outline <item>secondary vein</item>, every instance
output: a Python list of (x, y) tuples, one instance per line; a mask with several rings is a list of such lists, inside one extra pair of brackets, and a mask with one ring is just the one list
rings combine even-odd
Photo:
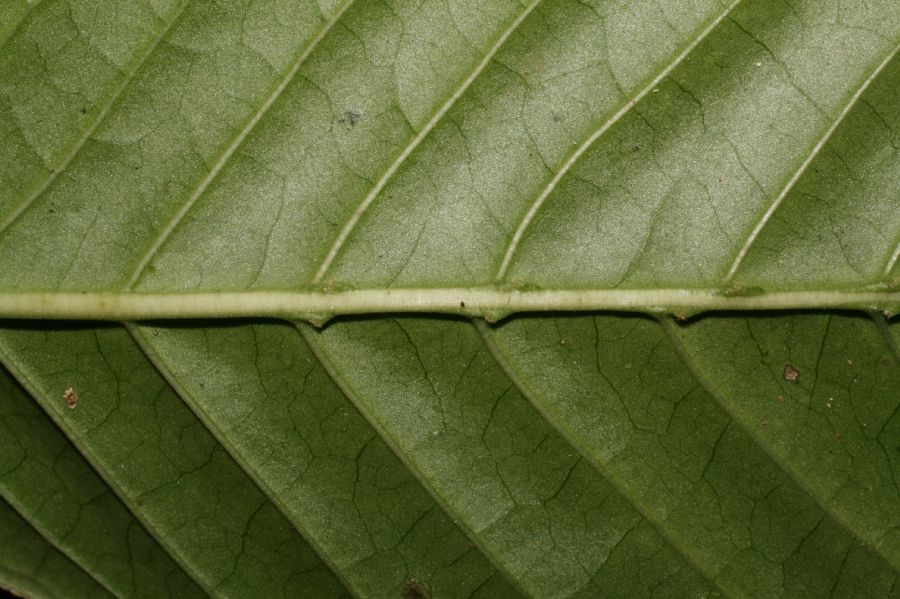
[(182, 15), (190, 0), (184, 0), (174, 12), (159, 34), (149, 45), (137, 61), (133, 63), (102, 106), (94, 120), (69, 149), (62, 158), (48, 173), (34, 189), (5, 217), (0, 222), (0, 234), (9, 228), (47, 189), (52, 183), (71, 163), (73, 159), (77, 156), (94, 133), (109, 115), (112, 108), (136, 75), (147, 61), (154, 53), (169, 32)]
[(871, 84), (892, 60), (900, 47), (898, 43), (891, 51), (870, 74), (849, 100), (838, 114), (824, 134), (815, 145), (775, 199), (769, 206), (755, 226), (735, 258), (724, 279), (726, 283), (731, 281), (755, 241), (772, 216), (823, 148), (828, 142), (834, 133)]
[(195, 188), (184, 203), (154, 240), (150, 247), (138, 262), (126, 284), (126, 289), (131, 289), (143, 273), (149, 263), (185, 216), (192, 208), (235, 152), (264, 116), (294, 78), (302, 65), (322, 40), (352, 4), (354, 0), (346, 0), (339, 9), (324, 25), (298, 56), (273, 90), (257, 109), (241, 130), (219, 156), (211, 169)]
[(517, 17), (500, 36), (469, 75), (461, 83), (446, 102), (435, 112), (427, 123), (397, 156), (372, 187), (352, 214), (333, 243), (314, 276), (313, 283), (319, 283), (325, 275), (339, 252), (361, 218), (405, 161), (442, 119), (486, 67), (512, 34), (542, 0), (533, 0)]
[(503, 281), (518, 246), (532, 221), (548, 197), (583, 154), (612, 127), (626, 115), (685, 59), (742, 1), (736, 0), (714, 19), (669, 63), (642, 89), (580, 144), (570, 155), (552, 178), (535, 199), (520, 222), (505, 252), (499, 268), (495, 277), (495, 281)]

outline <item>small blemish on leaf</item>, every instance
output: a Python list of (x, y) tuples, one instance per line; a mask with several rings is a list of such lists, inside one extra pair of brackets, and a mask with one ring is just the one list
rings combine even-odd
[(356, 109), (352, 109), (345, 112), (343, 118), (339, 119), (339, 122), (344, 123), (348, 123), (352, 126), (354, 126), (362, 120), (362, 113)]
[(552, 121), (555, 123), (559, 123), (563, 120), (561, 115), (557, 113), (553, 113), (552, 117)]
[(765, 293), (764, 289), (760, 287), (739, 285), (735, 285), (725, 290), (725, 295), (729, 297), (752, 297), (761, 295)]
[(795, 367), (790, 364), (785, 364), (783, 372), (783, 378), (787, 381), (791, 382), (795, 382), (799, 379), (800, 373)]
[(778, 403), (784, 403), (785, 399), (784, 395), (780, 394), (775, 398)]
[(459, 304), (461, 308), (464, 308), (466, 304), (465, 303), (464, 301), (460, 301), (460, 304)]
[(841, 437), (840, 433), (834, 433), (833, 438), (833, 440), (836, 445), (841, 443)]
[(76, 407), (78, 400), (78, 396), (71, 386), (70, 386), (65, 389), (63, 395), (63, 399), (69, 409), (74, 410)]
[(764, 419), (762, 422), (762, 424), (763, 428), (767, 428), (769, 424), (769, 423), (768, 419)]
[(430, 599), (430, 594), (425, 586), (420, 581), (413, 579), (407, 579), (404, 583), (401, 592), (402, 599)]
[(886, 354), (884, 355), (883, 355), (880, 361), (882, 365), (886, 366), (890, 366), (893, 364), (893, 360), (891, 356)]

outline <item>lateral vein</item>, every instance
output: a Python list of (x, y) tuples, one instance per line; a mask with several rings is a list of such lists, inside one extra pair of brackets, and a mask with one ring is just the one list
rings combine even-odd
[(520, 222), (508, 246), (494, 280), (500, 281), (504, 279), (513, 257), (526, 231), (543, 204), (559, 183), (579, 159), (593, 144), (626, 115), (685, 59), (737, 6), (742, 0), (736, 0), (714, 19), (661, 71), (643, 88), (579, 145), (566, 160), (554, 176), (535, 199)]
[(732, 279), (755, 241), (772, 216), (823, 148), (828, 142), (834, 133), (871, 84), (892, 60), (900, 47), (898, 43), (887, 56), (870, 74), (849, 100), (820, 139), (812, 149), (806, 158), (762, 216), (753, 229), (735, 258), (724, 279), (726, 283)]
[(512, 34), (542, 0), (534, 0), (512, 22), (483, 57), (472, 72), (466, 77), (449, 98), (432, 116), (426, 124), (407, 145), (378, 179), (352, 214), (333, 243), (314, 276), (313, 283), (319, 283), (325, 275), (339, 252), (359, 221), (387, 184), (412, 153), (442, 119), (486, 67)]
[(131, 289), (143, 273), (149, 263), (185, 216), (192, 208), (233, 155), (294, 78), (302, 65), (322, 40), (352, 4), (354, 0), (345, 0), (344, 4), (325, 24), (295, 60), (290, 68), (281, 79), (277, 85), (218, 158), (213, 167), (201, 181), (160, 233), (138, 263), (128, 280), (126, 286)]
[(5, 231), (39, 198), (80, 152), (86, 143), (108, 116), (112, 108), (136, 75), (154, 52), (183, 13), (190, 0), (184, 0), (180, 6), (175, 11), (160, 33), (150, 44), (142, 55), (128, 70), (125, 76), (113, 90), (94, 120), (69, 149), (60, 161), (56, 164), (36, 187), (5, 217), (0, 222), (0, 233)]

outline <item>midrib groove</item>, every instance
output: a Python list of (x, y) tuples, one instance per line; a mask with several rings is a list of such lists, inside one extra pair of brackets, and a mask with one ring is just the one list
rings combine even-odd
[(729, 16), (742, 0), (733, 0), (729, 6), (706, 25), (696, 37), (684, 47), (676, 57), (654, 76), (652, 80), (625, 103), (610, 117), (578, 145), (547, 184), (533, 201), (527, 211), (518, 224), (509, 243), (506, 248), (501, 262), (494, 279), (497, 283), (504, 280), (519, 245), (532, 221), (549, 196), (585, 152), (610, 129), (624, 117), (667, 77)]
[(816, 505), (859, 545), (872, 551), (895, 575), (900, 576), (900, 565), (892, 563), (873, 542), (861, 538), (851, 524), (835, 511), (817, 494), (806, 484), (802, 476), (797, 473), (776, 453), (763, 441), (757, 433), (742, 420), (724, 396), (706, 376), (695, 359), (688, 350), (677, 330), (677, 325), (669, 318), (660, 317), (657, 320), (666, 332), (681, 360), (697, 382), (727, 415), (733, 423), (752, 439), (755, 445), (776, 464), (781, 471), (814, 501)]
[(433, 487), (420, 470), (395, 443), (386, 426), (364, 406), (356, 392), (335, 366), (319, 344), (311, 327), (305, 323), (295, 322), (294, 326), (329, 377), (387, 446), (418, 483), (434, 500), (439, 508), (449, 515), (452, 522), (466, 537), (470, 539), (478, 550), (499, 573), (517, 590), (525, 597), (532, 596), (506, 568), (495, 553), (487, 549), (475, 532), (465, 521), (456, 510), (452, 508), (437, 489)]
[(314, 551), (319, 558), (330, 570), (351, 596), (360, 597), (345, 576), (343, 570), (336, 565), (329, 555), (302, 523), (295, 517), (273, 489), (267, 485), (256, 469), (249, 464), (212, 417), (203, 409), (200, 403), (192, 399), (186, 388), (168, 366), (160, 354), (156, 352), (151, 343), (134, 324), (126, 323), (125, 328), (143, 354), (190, 411), (198, 418), (204, 427), (233, 460), (264, 497), (268, 499)]
[[(822, 136), (812, 148), (798, 168), (788, 180), (782, 189), (760, 218), (754, 227), (735, 257), (723, 281), (727, 284), (734, 277), (754, 243), (779, 207), (823, 149), (865, 92), (891, 62), (900, 48), (900, 44), (896, 44), (892, 49), (870, 73), (833, 120)], [(885, 275), (892, 269), (890, 260)], [(900, 246), (898, 246), (898, 254), (900, 254)]]
[(355, 0), (344, 0), (343, 4), (331, 17), (327, 19), (314, 37), (297, 55), (290, 67), (241, 129), (231, 140), (216, 160), (213, 166), (188, 196), (185, 201), (154, 240), (138, 262), (126, 284), (126, 289), (131, 289), (136, 283), (158, 251), (218, 175), (225, 165), (263, 118), (288, 86), (293, 81), (299, 70), (319, 44), (350, 7)]
[(361, 218), (395, 174), (419, 145), (438, 124), (458, 100), (491, 62), (496, 54), (530, 14), (544, 0), (530, 0), (523, 10), (500, 35), (471, 72), (467, 75), (449, 97), (431, 117), (424, 127), (412, 138), (381, 175), (360, 202), (343, 227), (319, 266), (312, 280), (314, 284), (321, 282), (335, 259)]
[(133, 502), (129, 499), (112, 476), (101, 466), (101, 462), (87, 446), (81, 443), (79, 437), (72, 433), (61, 418), (54, 411), (45, 408), (37, 386), (32, 381), (31, 377), (15, 363), (5, 347), (2, 339), (0, 339), (0, 363), (18, 382), (29, 394), (62, 433), (84, 458), (93, 470), (161, 548), (182, 570), (201, 589), (211, 597), (215, 596), (215, 589), (208, 584), (182, 556), (180, 552), (167, 541), (167, 536), (156, 530)]
[(181, 17), (191, 0), (182, 0), (181, 4), (175, 10), (160, 32), (146, 48), (139, 58), (130, 65), (97, 114), (93, 121), (68, 149), (60, 160), (47, 174), (9, 214), (0, 221), (0, 234), (5, 231), (43, 194), (62, 172), (66, 170), (94, 133), (105, 120), (118, 100), (147, 61), (155, 52), (164, 39)]
[(622, 483), (619, 476), (612, 472), (596, 458), (590, 450), (584, 446), (562, 421), (554, 416), (537, 397), (538, 393), (527, 384), (510, 362), (494, 340), (487, 324), (480, 320), (472, 322), (495, 361), (520, 393), (536, 411), (593, 469), (602, 479), (609, 483), (665, 541), (688, 564), (714, 589), (726, 597), (737, 597), (720, 586), (716, 579), (716, 574), (697, 560), (688, 547), (681, 543), (674, 533), (667, 529), (644, 503), (634, 496)]

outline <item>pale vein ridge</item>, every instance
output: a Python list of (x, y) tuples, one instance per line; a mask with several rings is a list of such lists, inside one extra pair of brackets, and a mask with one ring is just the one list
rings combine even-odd
[(164, 243), (206, 190), (229, 160), (291, 82), (310, 55), (351, 5), (354, 0), (345, 0), (344, 4), (325, 24), (299, 55), (277, 85), (218, 158), (212, 167), (160, 233), (140, 260), (126, 283), (126, 289), (131, 289)]
[(883, 274), (886, 278), (890, 274), (900, 258), (900, 243), (898, 245), (889, 259), (887, 263)]
[(525, 597), (531, 596), (522, 587), (518, 580), (502, 563), (496, 555), (485, 547), (474, 531), (447, 502), (409, 458), (406, 453), (399, 448), (389, 433), (387, 427), (364, 407), (357, 394), (340, 373), (319, 344), (311, 327), (303, 323), (294, 323), (295, 327), (304, 340), (310, 350), (330, 378), (388, 447), (432, 498), (438, 506), (448, 515), (455, 526), (474, 543), (477, 549), (506, 580)]
[(71, 434), (71, 430), (58, 414), (52, 410), (44, 408), (45, 402), (40, 399), (42, 394), (38, 392), (38, 387), (26, 373), (15, 364), (9, 351), (0, 342), (0, 363), (34, 399), (47, 415), (84, 458), (91, 467), (147, 532), (197, 586), (211, 596), (215, 595), (214, 590), (199, 574), (195, 568), (186, 560), (176, 546), (169, 542), (168, 536), (160, 533), (151, 523), (137, 504), (130, 500), (108, 469), (102, 467), (102, 463), (88, 446), (81, 443), (78, 436)]
[(323, 278), (346, 241), (363, 215), (411, 153), (415, 150), (477, 78), (512, 34), (542, 0), (534, 0), (512, 22), (484, 55), (473, 71), (466, 77), (444, 104), (433, 114), (431, 118), (394, 160), (379, 178), (349, 218), (323, 260), (313, 278), (313, 283), (319, 283)]
[(19, 30), (22, 25), (33, 12), (41, 5), (41, 0), (28, 6), (26, 10), (22, 12), (16, 20), (7, 24), (6, 28), (0, 31), (0, 48), (3, 48), (15, 35)]
[(67, 558), (81, 571), (113, 596), (117, 595), (115, 591), (107, 584), (99, 574), (88, 568), (77, 556), (68, 545), (63, 544), (56, 541), (38, 521), (31, 519), (31, 513), (22, 506), (17, 500), (1, 490), (0, 491), (0, 499), (6, 502), (10, 509), (26, 522), (41, 538)]
[(729, 596), (725, 590), (721, 588), (715, 578), (715, 573), (710, 572), (698, 562), (696, 558), (679, 542), (671, 532), (664, 528), (662, 524), (643, 503), (624, 488), (618, 476), (609, 471), (577, 438), (560, 419), (553, 416), (541, 401), (535, 397), (536, 392), (523, 381), (503, 352), (496, 344), (487, 324), (481, 321), (473, 321), (474, 325), (494, 359), (517, 389), (528, 402), (575, 451), (607, 482), (638, 512), (645, 522), (664, 539), (673, 550), (705, 580), (715, 589), (724, 596)]
[(644, 87), (577, 147), (535, 199), (520, 222), (506, 250), (495, 278), (498, 282), (503, 280), (519, 245), (527, 229), (548, 197), (578, 160), (591, 146), (622, 118), (676, 68), (681, 64), (688, 55), (740, 4), (741, 0), (734, 0), (728, 7), (705, 27), (677, 56)]
[(740, 427), (769, 458), (778, 466), (780, 470), (812, 499), (820, 509), (842, 528), (849, 536), (862, 546), (871, 550), (895, 573), (900, 575), (900, 564), (892, 562), (874, 542), (861, 537), (847, 520), (830, 506), (825, 499), (816, 494), (794, 470), (778, 455), (772, 451), (740, 417), (700, 368), (696, 360), (690, 353), (677, 331), (677, 325), (669, 318), (662, 317), (657, 319), (668, 335), (679, 356), (697, 382), (714, 400), (736, 425)]
[(111, 93), (94, 120), (69, 149), (63, 157), (50, 171), (44, 179), (27, 195), (25, 199), (0, 221), (0, 233), (5, 231), (39, 198), (80, 152), (86, 143), (108, 116), (111, 110), (136, 75), (155, 51), (183, 13), (190, 0), (184, 0), (180, 6), (174, 11), (171, 17), (159, 34), (148, 46), (145, 51), (136, 62), (131, 65), (125, 75)]
[(215, 418), (208, 413), (199, 402), (194, 400), (186, 388), (167, 365), (163, 357), (156, 351), (151, 342), (135, 323), (125, 323), (124, 327), (139, 349), (188, 409), (194, 414), (204, 427), (260, 492), (281, 514), (304, 540), (323, 563), (332, 572), (348, 593), (354, 596), (358, 595), (347, 578), (343, 569), (338, 567), (326, 550), (321, 546), (317, 539), (298, 518), (294, 517), (277, 492), (268, 485), (255, 467), (251, 466), (238, 449), (229, 439), (227, 432), (221, 428)]
[(867, 89), (894, 57), (900, 47), (898, 43), (884, 60), (874, 69), (848, 101), (821, 138), (812, 149), (806, 158), (762, 216), (753, 229), (735, 258), (724, 279), (726, 283), (731, 281), (754, 243), (775, 212), (824, 147)]
[(778, 291), (744, 295), (730, 295), (720, 288), (608, 289), (569, 289), (520, 291), (494, 287), (454, 287), (450, 288), (371, 288), (336, 292), (314, 291), (209, 291), (161, 293), (119, 292), (0, 292), (0, 318), (108, 320), (112, 321), (199, 318), (275, 317), (320, 322), (338, 314), (447, 313), (483, 318), (493, 321), (515, 312), (606, 310), (685, 315), (718, 310), (852, 309), (897, 311), (900, 306), (900, 291), (881, 288), (862, 288), (846, 290)]

